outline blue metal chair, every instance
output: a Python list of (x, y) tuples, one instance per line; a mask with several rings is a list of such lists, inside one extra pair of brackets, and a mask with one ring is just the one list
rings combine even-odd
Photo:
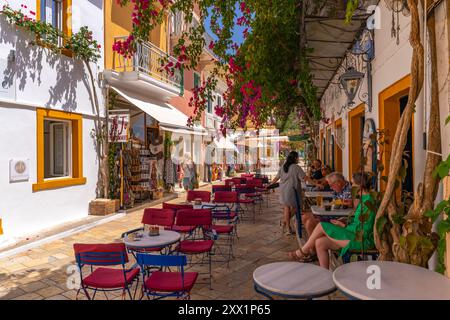
[[(128, 293), (130, 299), (133, 299), (130, 288), (135, 280), (139, 281), (139, 268), (126, 269), (125, 266), (128, 261), (128, 257), (124, 243), (98, 244), (78, 244), (73, 245), (77, 264), (80, 271), (81, 286), (77, 292), (77, 298), (81, 289), (89, 300), (94, 299), (97, 291), (103, 291), (106, 297), (106, 292), (121, 290), (123, 299), (125, 298), (125, 294)], [(83, 275), (83, 266), (89, 266), (91, 273), (85, 277)], [(92, 298), (89, 296), (87, 289), (94, 290)], [(121, 268), (105, 268), (109, 266), (121, 266)], [(138, 283), (136, 283), (136, 291), (137, 289)]]
[[(141, 300), (145, 294), (149, 298), (157, 300), (169, 297), (173, 297), (185, 299), (190, 299), (190, 292), (193, 287), (194, 286), (198, 276), (198, 272), (184, 272), (184, 268), (187, 264), (187, 257), (184, 255), (164, 255), (142, 254), (138, 253), (137, 256), (137, 262), (142, 270), (149, 270), (149, 267), (153, 267), (157, 266), (162, 268), (162, 270), (150, 272), (142, 272), (142, 276), (143, 282)], [(178, 271), (165, 271), (171, 267), (178, 267)]]
[(296, 206), (296, 212), (297, 228), (297, 232), (299, 239), (299, 241), (302, 237), (302, 228), (301, 209), (301, 198), (299, 193), (297, 189), (295, 187), (293, 188), (294, 192), (296, 201), (297, 208)]

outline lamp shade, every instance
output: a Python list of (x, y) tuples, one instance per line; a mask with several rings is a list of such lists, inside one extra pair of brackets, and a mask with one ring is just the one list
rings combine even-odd
[(364, 77), (364, 73), (360, 72), (356, 70), (352, 67), (349, 67), (345, 73), (341, 75), (340, 80), (340, 82), (347, 96), (348, 100), (348, 105), (352, 105), (354, 103), (354, 99), (358, 91), (361, 84), (361, 82)]

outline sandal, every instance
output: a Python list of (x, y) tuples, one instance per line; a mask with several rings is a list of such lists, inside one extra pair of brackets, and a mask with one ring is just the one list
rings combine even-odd
[(297, 255), (297, 250), (289, 252), (288, 251), (288, 256), (290, 259), (290, 260), (304, 263), (316, 261), (317, 259), (317, 257), (314, 253), (313, 255), (304, 253), (300, 247), (299, 250), (302, 254), (302, 258)]

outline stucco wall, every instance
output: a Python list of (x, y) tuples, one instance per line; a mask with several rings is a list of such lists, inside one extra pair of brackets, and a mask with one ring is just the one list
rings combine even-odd
[[(30, 34), (10, 26), (0, 15), (0, 60), (7, 58), (11, 50), (15, 50), (15, 61), (0, 73), (0, 83), (7, 76), (15, 90), (15, 95), (0, 95), (0, 160), (0, 217), (3, 221), (4, 235), (2, 239), (22, 236), (69, 221), (88, 216), (88, 202), (95, 198), (95, 190), (98, 166), (93, 141), (90, 135), (94, 127), (93, 116), (95, 112), (92, 105), (89, 88), (89, 79), (85, 69), (81, 62), (62, 55), (56, 55), (41, 47), (27, 45), (32, 38)], [(36, 192), (32, 192), (32, 184), (37, 182), (36, 147), (36, 107), (41, 107), (83, 114), (83, 174), (88, 181), (83, 185)], [(77, 32), (80, 26), (87, 25), (103, 48), (103, 23), (102, 4), (102, 0), (89, 0), (82, 3), (75, 1), (72, 10), (73, 17), (72, 22), (73, 32)], [(15, 158), (28, 158), (30, 162), (30, 176), (28, 181), (24, 182), (9, 183), (9, 161)], [(36, 0), (22, 0), (19, 5), (17, 1), (8, 1), (17, 8), (24, 3), (31, 11), (36, 11)], [(95, 78), (100, 67), (92, 65)], [(101, 90), (97, 88), (101, 106), (103, 104)], [(0, 0), (0, 7), (4, 4), (5, 0)], [(103, 58), (97, 63), (103, 66)]]

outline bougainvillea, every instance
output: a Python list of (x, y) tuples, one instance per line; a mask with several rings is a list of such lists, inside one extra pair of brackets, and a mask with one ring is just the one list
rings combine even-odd
[(8, 5), (4, 5), (0, 13), (5, 16), (8, 22), (24, 29), (32, 33), (36, 36), (36, 41), (31, 41), (31, 44), (40, 44), (56, 53), (60, 53), (64, 50), (70, 51), (74, 57), (89, 62), (97, 62), (100, 57), (100, 46), (96, 40), (92, 37), (92, 32), (86, 27), (82, 27), (75, 33), (69, 36), (65, 34), (60, 30), (55, 28), (50, 24), (43, 21), (36, 20), (36, 13), (28, 9), (26, 5), (21, 5), (21, 9), (15, 10)]
[[(302, 110), (312, 119), (319, 120), (321, 116), (317, 101), (315, 88), (304, 57), (305, 51), (298, 46), (301, 42), (299, 29), (302, 6), (302, 1), (294, 0), (281, 0), (277, 1), (263, 0), (206, 0), (202, 1), (186, 0), (160, 0), (156, 1), (144, 0), (117, 0), (120, 5), (132, 5), (133, 29), (127, 40), (115, 42), (113, 49), (117, 52), (128, 57), (135, 52), (137, 40), (149, 41), (150, 31), (172, 14), (181, 13), (185, 24), (192, 27), (182, 31), (177, 44), (173, 47), (171, 53), (175, 58), (175, 62), (166, 59), (161, 62), (161, 69), (171, 72), (176, 68), (195, 69), (205, 48), (213, 52), (216, 59), (212, 74), (197, 87), (192, 89), (193, 95), (188, 104), (193, 108), (195, 116), (189, 119), (190, 124), (199, 120), (208, 103), (208, 99), (216, 87), (219, 79), (223, 79), (227, 88), (222, 106), (216, 108), (216, 113), (223, 118), (222, 128), (246, 127), (249, 122), (254, 126), (259, 127), (276, 118), (286, 118), (295, 110)], [(236, 24), (242, 28), (243, 43), (237, 43), (233, 40)], [(215, 40), (205, 40), (205, 24), (208, 19)], [(199, 23), (193, 23), (195, 10), (199, 15)]]

